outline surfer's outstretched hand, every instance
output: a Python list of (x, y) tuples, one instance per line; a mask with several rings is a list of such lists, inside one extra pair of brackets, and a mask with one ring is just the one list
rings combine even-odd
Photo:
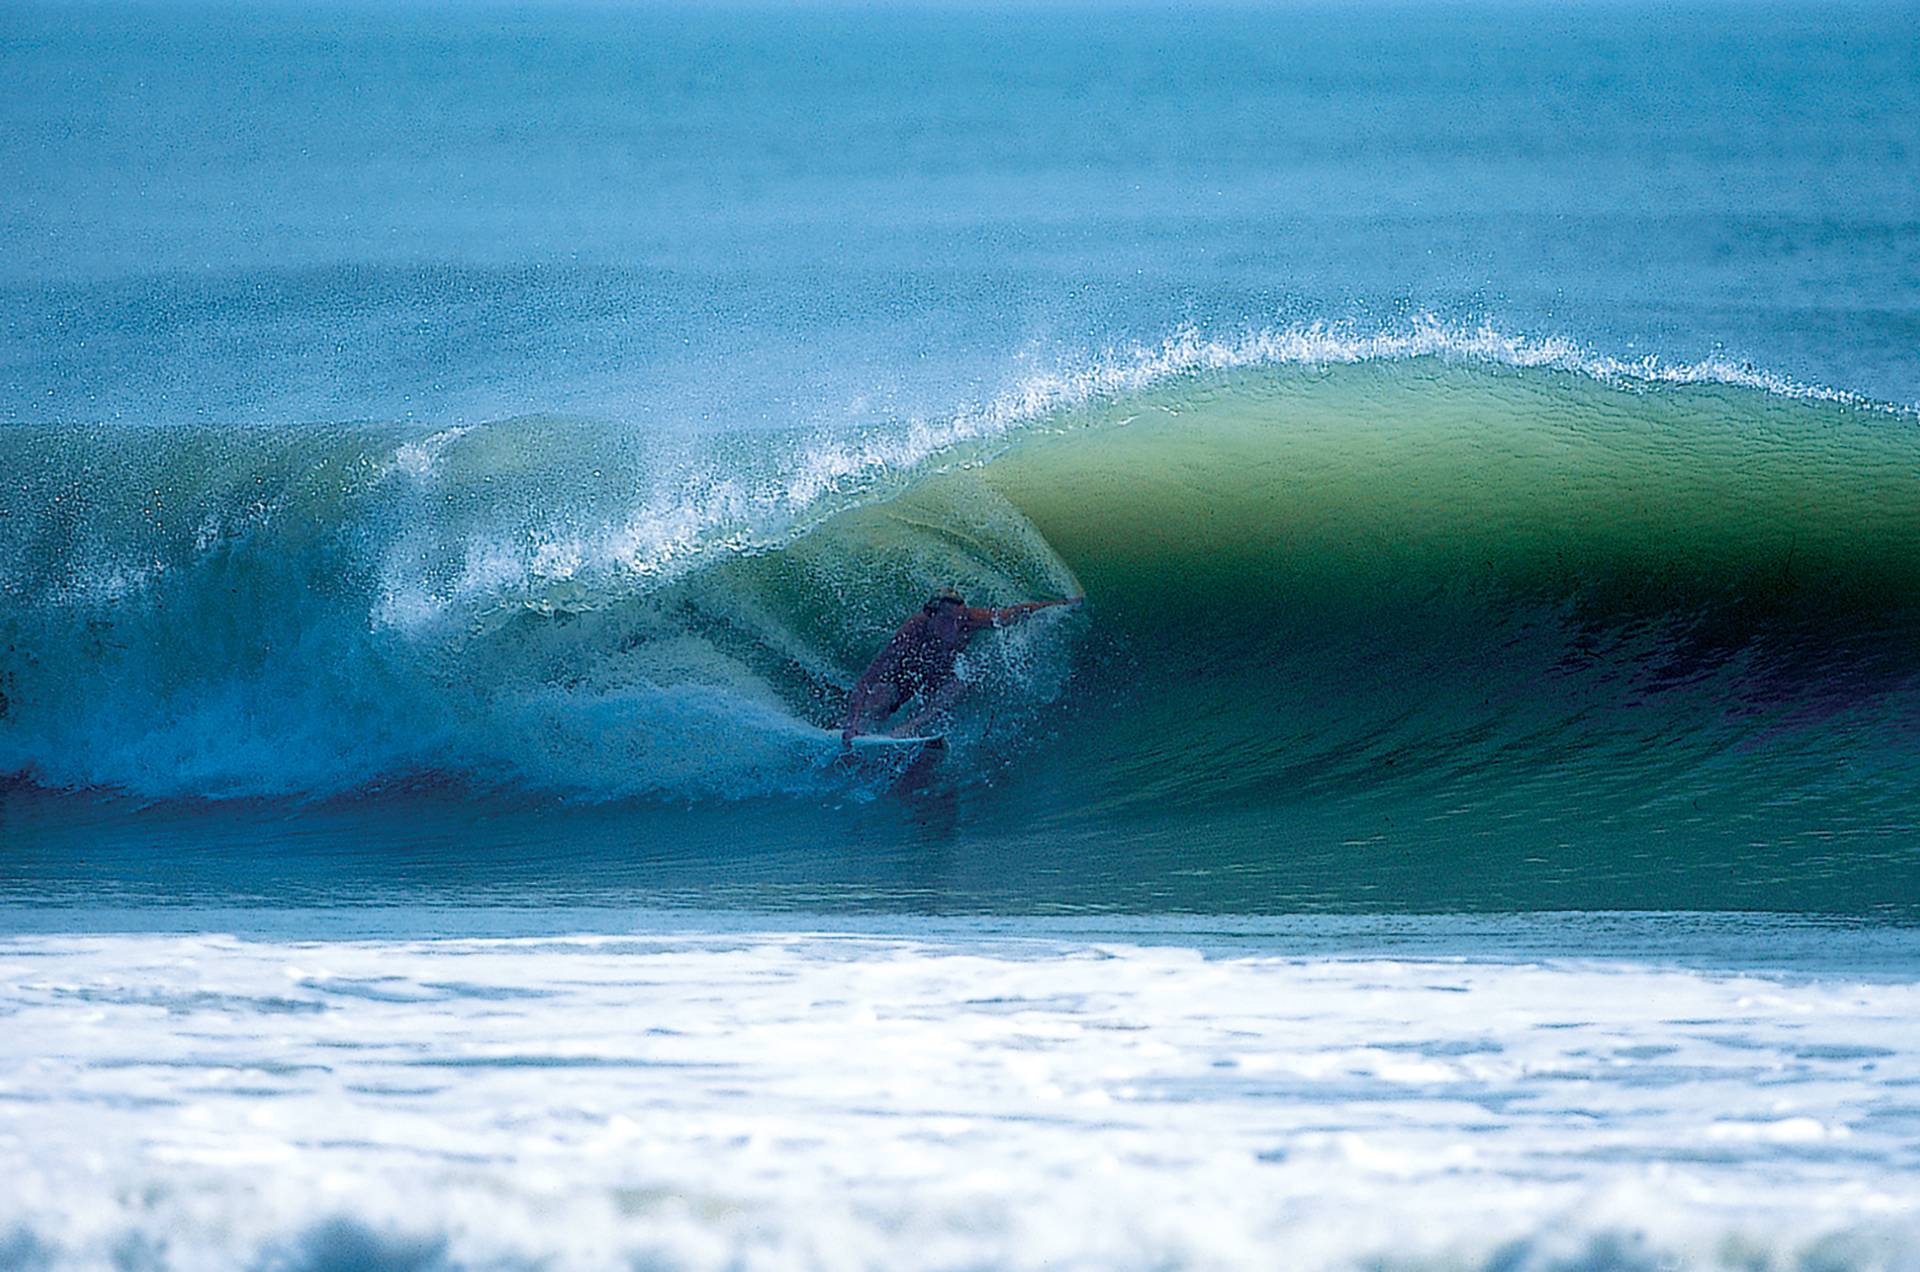
[(1040, 611), (1055, 607), (1073, 607), (1084, 603), (1084, 594), (1074, 597), (1021, 603), (1001, 608), (970, 608), (965, 611), (969, 622), (976, 627), (999, 627), (1020, 621)]

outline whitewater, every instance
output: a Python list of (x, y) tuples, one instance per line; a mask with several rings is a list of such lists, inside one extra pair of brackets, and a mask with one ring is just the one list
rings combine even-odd
[[(23, 1), (0, 15), (0, 813), (0, 1269), (1279, 1268), (1520, 1272), (1904, 1270), (1920, 1264), (1920, 850), (1920, 51), (1911, 4), (1330, 4), (801, 6)], [(1086, 596), (972, 645), (942, 753), (846, 751), (834, 740), (850, 687), (902, 618), (947, 586), (981, 605)]]
[[(304, 942), (181, 936), (68, 937), (0, 944), (9, 1019), (4, 1135), (13, 1149), (74, 1139), (85, 1154), (27, 1153), (0, 1208), (10, 1256), (86, 1266), (596, 1266), (904, 1268), (999, 1266), (1402, 1268), (1906, 1267), (1917, 1247), (1913, 1125), (1912, 982), (1819, 967), (1818, 948), (1844, 929), (1787, 928), (1776, 967), (1751, 963), (1752, 922), (1641, 919), (1437, 925), (1431, 922), (1036, 931), (950, 922), (928, 930), (768, 934), (723, 918), (721, 934)], [(1906, 932), (1865, 946), (1900, 970), (1915, 956)], [(1661, 965), (1619, 956), (1628, 947), (1661, 948)]]

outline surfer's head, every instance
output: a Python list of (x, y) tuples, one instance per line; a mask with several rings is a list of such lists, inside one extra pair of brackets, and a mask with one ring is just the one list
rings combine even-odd
[(928, 600), (923, 607), (923, 612), (930, 616), (937, 615), (945, 608), (950, 606), (965, 607), (965, 602), (960, 593), (951, 587), (941, 589)]

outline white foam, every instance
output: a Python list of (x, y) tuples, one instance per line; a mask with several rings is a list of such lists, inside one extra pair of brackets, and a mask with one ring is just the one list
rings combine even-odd
[(390, 470), (417, 480), (430, 479), (437, 471), (447, 448), (472, 430), (472, 426), (453, 426), (399, 446), (394, 451)]
[(162, 1248), (173, 1267), (372, 1260), (439, 1249), (451, 1265), (656, 1266), (695, 1268), (1222, 1267), (1397, 1267), (1910, 1266), (1920, 1255), (1920, 1185), (1911, 1146), (1920, 983), (1597, 963), (1231, 955), (1127, 941), (768, 934), (291, 943), (212, 937), (22, 937), (0, 942), (0, 1147), (9, 1163), (0, 1230), (25, 1232), (54, 1266), (107, 1266), (125, 1248)]

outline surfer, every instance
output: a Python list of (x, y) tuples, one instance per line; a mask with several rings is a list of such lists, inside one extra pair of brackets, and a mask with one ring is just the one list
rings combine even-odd
[(1001, 608), (970, 607), (957, 592), (945, 588), (902, 624), (851, 689), (841, 737), (847, 743), (860, 734), (869, 732), (914, 698), (921, 707), (889, 732), (890, 736), (913, 736), (959, 697), (967, 685), (955, 672), (957, 658), (979, 632), (1008, 625), (1047, 607), (1079, 605), (1083, 597), (1024, 603)]

